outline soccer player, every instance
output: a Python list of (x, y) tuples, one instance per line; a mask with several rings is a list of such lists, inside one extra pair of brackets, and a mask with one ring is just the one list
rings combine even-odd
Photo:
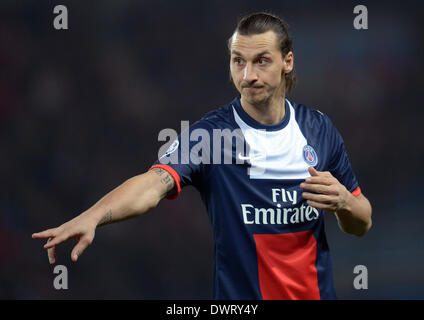
[[(289, 100), (285, 97), (294, 85), (294, 58), (291, 39), (285, 22), (277, 16), (265, 13), (255, 13), (241, 19), (228, 42), (231, 79), (240, 95), (228, 104), (208, 113), (179, 136), (164, 155), (145, 173), (131, 178), (105, 196), (92, 207), (59, 227), (33, 234), (33, 238), (49, 238), (45, 245), (50, 263), (55, 263), (55, 246), (70, 238), (76, 238), (78, 242), (70, 255), (74, 262), (92, 242), (98, 226), (138, 216), (154, 208), (164, 198), (172, 199), (177, 197), (184, 186), (193, 185), (200, 193), (213, 227), (215, 244), (214, 299), (335, 299), (331, 258), (324, 230), (324, 211), (334, 213), (342, 231), (358, 236), (364, 235), (371, 227), (371, 205), (361, 191), (346, 152), (342, 137), (325, 114)], [(196, 132), (202, 132), (204, 139), (191, 139)], [(224, 141), (215, 138), (219, 132)], [(241, 153), (236, 143), (244, 147)]]

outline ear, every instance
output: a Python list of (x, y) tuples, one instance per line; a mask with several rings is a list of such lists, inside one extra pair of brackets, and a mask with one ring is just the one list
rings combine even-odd
[(283, 59), (283, 72), (286, 74), (290, 73), (293, 69), (294, 63), (294, 55), (292, 51), (289, 51)]

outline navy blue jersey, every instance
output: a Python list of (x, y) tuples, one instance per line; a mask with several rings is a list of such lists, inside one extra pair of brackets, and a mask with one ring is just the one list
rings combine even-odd
[(248, 115), (242, 108), (239, 95), (229, 104), (210, 112), (183, 132), (167, 151), (151, 168), (160, 167), (168, 171), (173, 177), (177, 185), (177, 193), (170, 198), (175, 198), (185, 185), (192, 185), (199, 191), (212, 224), (215, 243), (214, 252), (214, 299), (335, 299), (331, 258), (324, 230), (324, 211), (309, 206), (301, 195), (300, 183), (310, 176), (307, 168), (312, 165), (319, 171), (330, 171), (353, 195), (358, 195), (360, 190), (345, 149), (342, 137), (325, 114), (285, 99), (285, 115), (282, 121), (273, 125), (261, 124)]

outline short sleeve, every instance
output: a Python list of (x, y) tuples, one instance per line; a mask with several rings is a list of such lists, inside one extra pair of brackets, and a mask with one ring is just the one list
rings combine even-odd
[(334, 177), (348, 189), (353, 195), (358, 196), (361, 192), (357, 179), (353, 171), (345, 146), (343, 139), (339, 131), (335, 127), (327, 116), (325, 116), (327, 121), (331, 150), (330, 155), (331, 153), (328, 169)]
[(160, 155), (159, 159), (153, 163), (149, 170), (157, 167), (168, 171), (174, 179), (177, 187), (177, 193), (166, 198), (170, 199), (176, 199), (184, 186), (191, 185), (200, 190), (204, 182), (206, 173), (209, 168), (210, 160), (210, 145), (211, 129), (208, 123), (203, 120), (199, 120), (181, 133), (172, 143), (163, 155)]

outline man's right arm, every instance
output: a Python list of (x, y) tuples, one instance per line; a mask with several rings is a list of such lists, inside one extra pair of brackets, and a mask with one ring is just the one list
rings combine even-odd
[(176, 183), (170, 174), (166, 171), (160, 168), (155, 168), (145, 173), (129, 179), (106, 195), (90, 208), (73, 219), (56, 228), (49, 229), (32, 235), (32, 238), (39, 239), (45, 238), (49, 241), (45, 244), (44, 248), (48, 250), (48, 256), (50, 263), (55, 263), (56, 257), (55, 250), (55, 246), (70, 238), (75, 238), (78, 242), (72, 251), (71, 256), (72, 261), (76, 261), (81, 254), (93, 242), (96, 227), (112, 223), (129, 219), (143, 214), (156, 207), (160, 201), (165, 197), (173, 194), (176, 190)]
[(156, 207), (161, 200), (174, 192), (175, 182), (171, 175), (166, 170), (159, 168), (153, 168), (152, 170), (140, 175), (134, 177), (128, 180), (109, 193), (96, 203), (93, 207), (88, 210), (90, 212), (82, 214), (92, 215), (97, 223), (96, 226), (100, 226), (124, 220), (141, 215)]

